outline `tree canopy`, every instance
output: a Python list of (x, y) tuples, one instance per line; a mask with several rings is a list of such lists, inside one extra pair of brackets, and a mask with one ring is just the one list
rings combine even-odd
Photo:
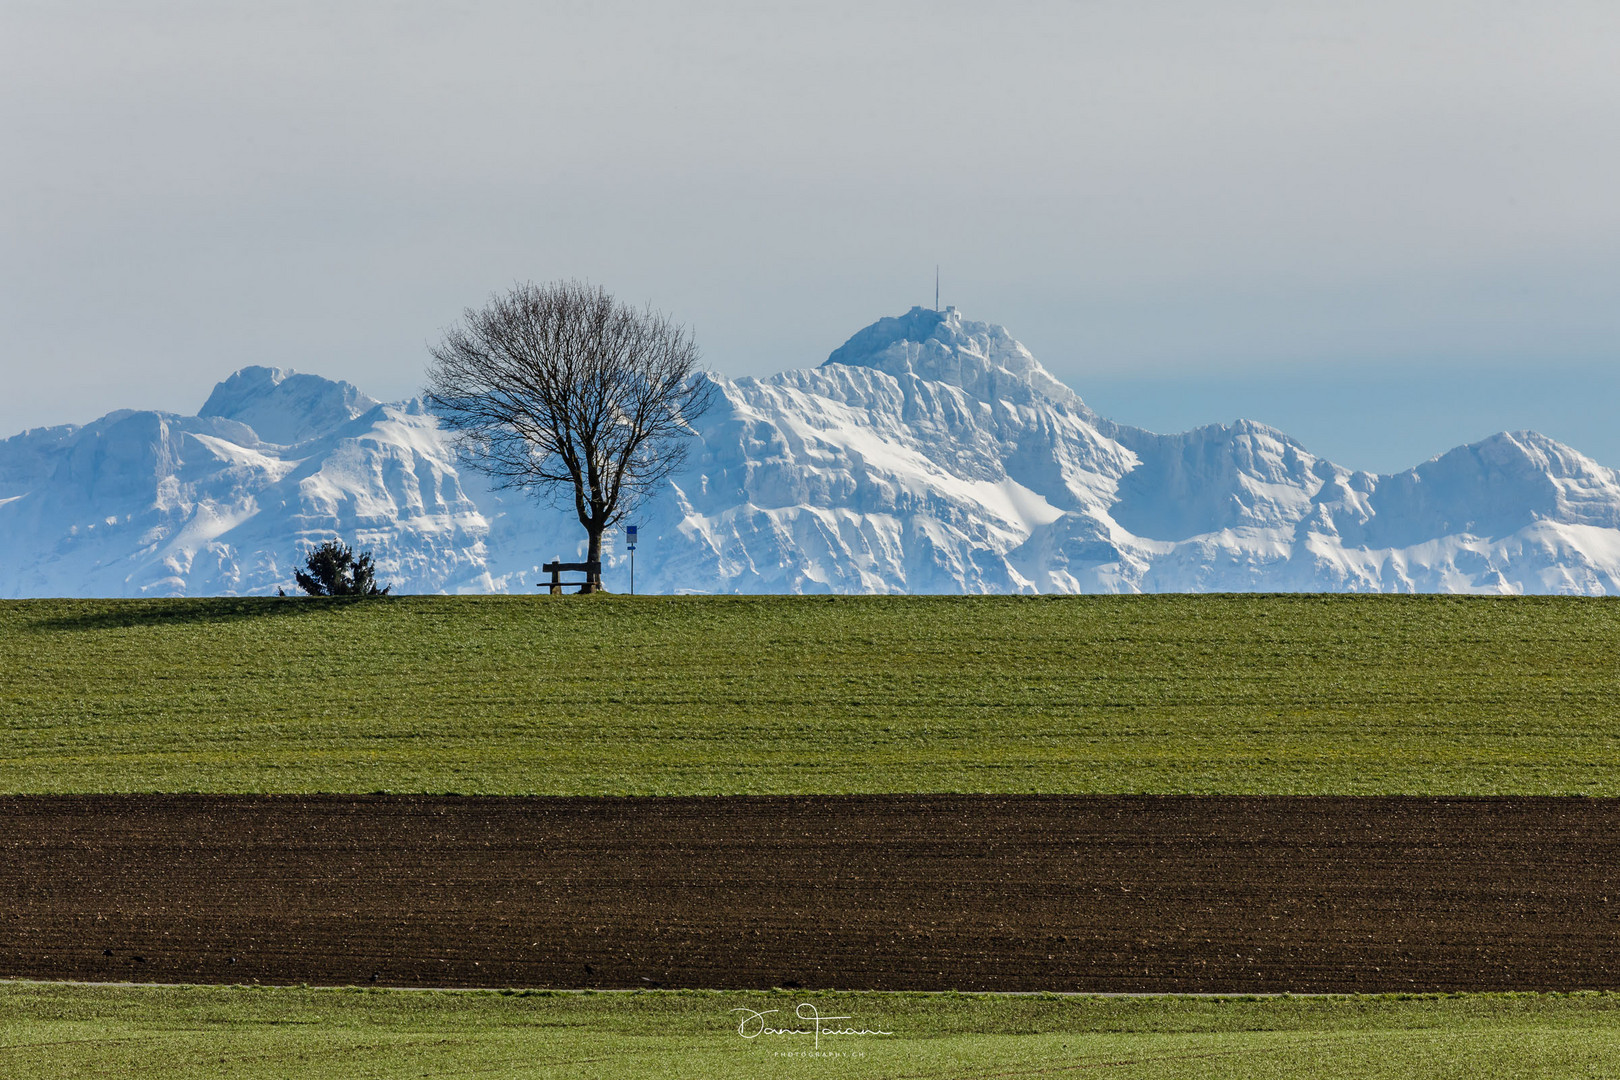
[(698, 369), (699, 352), (690, 331), (650, 307), (638, 309), (616, 300), (601, 288), (572, 280), (538, 285), (528, 282), (496, 295), (481, 309), (469, 309), (431, 350), (425, 398), (428, 407), (456, 437), (463, 462), (491, 477), (496, 487), (519, 488), (571, 505), (588, 536), (588, 561), (600, 562), (602, 533), (620, 521), (684, 462), (691, 423), (711, 402), (715, 385)]

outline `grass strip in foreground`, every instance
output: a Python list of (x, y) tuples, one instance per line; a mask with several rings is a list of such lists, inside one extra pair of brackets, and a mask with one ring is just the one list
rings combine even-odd
[[(86, 1074), (146, 1078), (481, 1076), (491, 1078), (754, 1077), (1019, 1077), (1067, 1073), (1128, 1078), (1443, 1078), (1620, 1077), (1620, 997), (1611, 994), (1283, 998), (1120, 998), (702, 992), (583, 994), (175, 987), (115, 987), (0, 982), (0, 1073), (16, 1080)], [(741, 1037), (738, 1018), (791, 1016), (801, 1006), (887, 1036), (823, 1036), (819, 1053), (808, 1035)]]
[(398, 597), (360, 603), (293, 599), (0, 601), (0, 791), (15, 793), (180, 792), (449, 792), (489, 794), (800, 794), (906, 792), (1287, 794), (1620, 794), (1620, 601), (1578, 598), (1167, 595), (1135, 597)]

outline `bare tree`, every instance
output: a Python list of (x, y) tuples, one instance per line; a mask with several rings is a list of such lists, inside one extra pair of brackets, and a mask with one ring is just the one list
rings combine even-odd
[[(698, 351), (690, 332), (649, 307), (640, 311), (617, 301), (599, 287), (568, 281), (518, 285), (476, 310), (470, 309), (431, 351), (425, 399), (428, 407), (455, 436), (464, 462), (490, 476), (497, 487), (527, 489), (558, 502), (569, 499), (588, 537), (588, 561), (601, 560), (601, 536), (683, 463), (691, 423), (711, 402), (715, 386), (698, 368)], [(587, 591), (601, 588), (598, 576), (587, 583)]]

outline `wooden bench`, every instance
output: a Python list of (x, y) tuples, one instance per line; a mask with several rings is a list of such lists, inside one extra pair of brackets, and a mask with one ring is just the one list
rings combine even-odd
[[(536, 586), (549, 586), (549, 595), (562, 595), (565, 584), (571, 585), (578, 584), (580, 593), (590, 593), (600, 589), (601, 561), (573, 562), (554, 561), (541, 565), (542, 572), (550, 575), (550, 582), (539, 582)], [(563, 573), (585, 573), (585, 581), (564, 583), (559, 576)]]

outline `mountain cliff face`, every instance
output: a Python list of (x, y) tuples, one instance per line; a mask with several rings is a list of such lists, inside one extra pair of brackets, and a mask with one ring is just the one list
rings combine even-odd
[[(635, 584), (640, 592), (1022, 592), (1314, 590), (1620, 593), (1620, 475), (1531, 431), (1497, 435), (1389, 477), (1351, 471), (1315, 456), (1282, 433), (1249, 421), (1163, 436), (1099, 418), (1002, 328), (920, 308), (862, 329), (817, 369), (717, 382), (716, 405), (700, 420), (687, 465), (641, 512)], [(532, 591), (544, 560), (581, 554), (584, 534), (569, 515), (460, 471), (445, 436), (419, 403), (379, 404), (348, 384), (266, 368), (246, 368), (218, 385), (196, 417), (124, 410), (84, 426), (30, 430), (0, 443), (0, 596), (267, 594), (288, 586), (305, 549), (335, 535), (374, 552), (383, 577), (401, 591)], [(608, 553), (609, 588), (629, 588), (627, 552)]]

